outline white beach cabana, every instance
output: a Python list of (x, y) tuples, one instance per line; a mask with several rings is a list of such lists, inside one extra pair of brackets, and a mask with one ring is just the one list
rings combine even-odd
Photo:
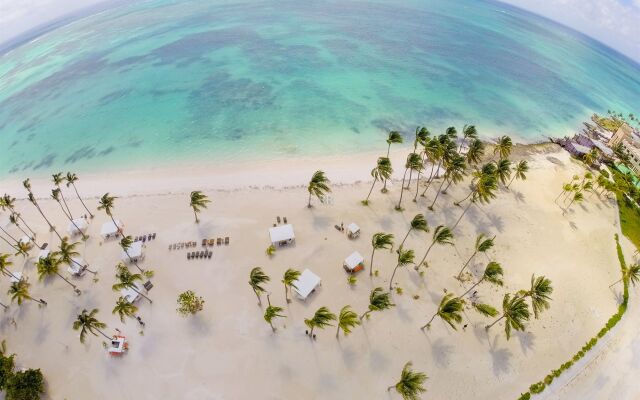
[(350, 239), (354, 239), (360, 236), (360, 228), (357, 224), (353, 223), (350, 223), (347, 227), (347, 235)]
[(355, 251), (345, 259), (343, 263), (343, 267), (347, 272), (352, 273), (358, 272), (364, 269), (364, 258), (359, 252)]
[(295, 236), (293, 227), (290, 223), (286, 225), (283, 225), (269, 228), (269, 232), (271, 243), (275, 245), (281, 246), (291, 244), (295, 242)]
[(71, 262), (67, 269), (68, 272), (73, 275), (80, 276), (84, 274), (85, 270), (86, 263), (84, 259), (77, 257), (73, 257)]
[(74, 235), (79, 235), (85, 233), (88, 227), (88, 223), (85, 218), (75, 218), (77, 219), (73, 219), (73, 221), (69, 223), (68, 230), (69, 234), (73, 236)]
[(103, 224), (101, 228), (101, 236), (105, 239), (113, 237), (117, 237), (120, 233), (120, 231), (124, 226), (120, 220), (115, 220), (115, 225), (113, 221), (109, 221)]
[(144, 259), (144, 250), (143, 252), (144, 247), (142, 241), (135, 241), (128, 250), (128, 254), (124, 251), (122, 252), (121, 259), (126, 262), (131, 260), (138, 261)]
[(130, 303), (133, 303), (137, 301), (140, 297), (139, 293), (134, 290), (135, 289), (129, 288), (124, 288), (120, 290), (120, 293), (123, 298)]
[(316, 290), (316, 289), (321, 283), (320, 277), (315, 274), (308, 269), (305, 269), (300, 276), (299, 279), (294, 282), (294, 290), (300, 299), (306, 300), (309, 295)]

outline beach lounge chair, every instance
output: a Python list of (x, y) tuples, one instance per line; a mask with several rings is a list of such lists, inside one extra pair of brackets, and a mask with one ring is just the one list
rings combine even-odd
[(202, 245), (203, 247), (207, 246), (207, 239), (202, 239)]
[(228, 245), (230, 241), (230, 238), (229, 237), (225, 237), (225, 245)]
[(146, 243), (146, 236), (143, 236), (141, 241), (144, 243)]
[(210, 246), (214, 246), (215, 244), (215, 239), (209, 239), (208, 244)]
[(191, 253), (188, 252), (187, 255), (187, 259), (190, 260), (191, 258)]
[(284, 224), (288, 224), (287, 219), (286, 217), (283, 217), (283, 220)]
[(222, 238), (217, 238), (217, 244), (218, 246), (222, 245)]
[(280, 216), (277, 216), (277, 223), (280, 224), (281, 223), (281, 219)]
[(211, 259), (213, 253), (212, 251), (208, 251), (207, 258)]
[(151, 235), (153, 240), (155, 240), (156, 236), (156, 233), (154, 233)]
[(143, 285), (143, 286), (148, 293), (153, 287), (153, 284), (148, 279)]
[(201, 251), (200, 254), (200, 258), (205, 258), (206, 253), (205, 251)]

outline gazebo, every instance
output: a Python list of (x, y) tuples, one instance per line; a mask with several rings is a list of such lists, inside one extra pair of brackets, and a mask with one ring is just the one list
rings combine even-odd
[(316, 290), (316, 289), (321, 283), (320, 277), (315, 274), (308, 269), (305, 269), (300, 276), (294, 283), (293, 289), (301, 300), (306, 300), (309, 295)]
[(343, 263), (343, 267), (347, 272), (351, 273), (355, 273), (360, 271), (364, 269), (364, 258), (359, 252), (355, 251), (345, 259)]
[(347, 235), (350, 239), (354, 239), (360, 236), (360, 228), (357, 224), (353, 223), (350, 223), (347, 227)]
[(295, 236), (293, 227), (290, 223), (286, 225), (276, 226), (269, 229), (270, 240), (273, 245), (282, 246), (290, 244), (295, 243)]
[(126, 262), (131, 260), (134, 261), (138, 261), (144, 259), (144, 254), (143, 249), (144, 247), (142, 242), (136, 240), (131, 246), (127, 251), (128, 252), (123, 251), (121, 256), (122, 260)]
[(73, 219), (73, 221), (69, 223), (68, 230), (71, 236), (75, 235), (79, 235), (85, 233), (88, 227), (88, 224), (85, 218), (76, 218), (78, 219)]
[(101, 228), (101, 236), (105, 239), (112, 237), (117, 237), (121, 232), (121, 230), (124, 226), (121, 221), (115, 219), (115, 225), (113, 221), (109, 221), (103, 224)]

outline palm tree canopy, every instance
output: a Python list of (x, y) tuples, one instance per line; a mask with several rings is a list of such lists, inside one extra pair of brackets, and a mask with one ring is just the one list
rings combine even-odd
[(375, 249), (388, 249), (392, 247), (393, 243), (394, 235), (382, 232), (377, 232), (372, 237), (372, 247)]
[(107, 215), (111, 216), (111, 211), (113, 208), (116, 197), (111, 196), (107, 193), (100, 198), (99, 203), (98, 210), (104, 210)]
[(534, 316), (537, 320), (540, 312), (550, 308), (550, 302), (553, 289), (551, 282), (549, 279), (543, 276), (536, 277), (532, 274), (531, 282), (531, 286), (530, 290), (525, 292), (525, 297), (530, 297), (532, 302), (532, 307), (534, 312)]
[(26, 279), (21, 279), (15, 282), (12, 282), (9, 288), (8, 293), (11, 297), (11, 301), (16, 301), (20, 306), (24, 300), (30, 298), (29, 291), (30, 283), (28, 283)]
[(52, 175), (52, 180), (55, 185), (58, 186), (65, 181), (65, 177), (62, 172), (60, 172)]
[(446, 129), (445, 134), (446, 136), (449, 140), (454, 139), (457, 137), (457, 130), (455, 127), (451, 126)]
[(503, 286), (503, 270), (501, 266), (498, 262), (492, 261), (487, 264), (487, 265), (483, 274), (482, 280), (489, 282), (498, 286)]
[(476, 164), (480, 162), (484, 154), (485, 149), (485, 145), (480, 139), (475, 139), (468, 144), (468, 149), (465, 155), (466, 157), (466, 162), (469, 164)]
[(416, 142), (424, 146), (428, 140), (430, 136), (430, 131), (425, 127), (417, 127), (416, 130)]
[(391, 302), (390, 293), (386, 292), (381, 287), (377, 287), (370, 293), (368, 310), (372, 311), (381, 311), (389, 308), (396, 305)]
[(489, 317), (496, 317), (499, 313), (497, 309), (492, 306), (488, 304), (477, 303), (473, 302), (472, 305), (475, 310), (484, 316)]
[(93, 309), (90, 313), (84, 308), (81, 313), (73, 323), (73, 330), (80, 330), (80, 340), (83, 344), (85, 339), (87, 331), (95, 336), (98, 335), (93, 331), (97, 329), (102, 329), (106, 328), (106, 324), (97, 320), (96, 315), (99, 309)]
[(398, 265), (400, 266), (404, 266), (415, 263), (414, 262), (415, 256), (414, 250), (409, 249), (405, 250), (404, 251), (401, 246), (398, 252)]
[(477, 129), (476, 129), (475, 125), (464, 125), (463, 130), (463, 137), (469, 139), (477, 139), (478, 137)]
[(59, 269), (61, 262), (54, 254), (50, 254), (45, 257), (40, 257), (36, 265), (39, 279), (40, 281), (50, 276), (55, 275), (59, 273)]
[(304, 321), (306, 325), (310, 328), (316, 327), (321, 328), (328, 326), (332, 326), (331, 321), (336, 321), (336, 315), (330, 312), (328, 308), (323, 306), (319, 308), (311, 319), (305, 319)]
[(30, 193), (31, 189), (31, 186), (29, 177), (22, 182), (24, 188), (28, 190)]
[(482, 233), (478, 235), (476, 240), (475, 247), (476, 252), (479, 252), (484, 253), (491, 249), (494, 245), (495, 236), (491, 238), (486, 238), (486, 234)]
[(9, 260), (10, 254), (0, 254), (0, 272), (6, 272), (8, 267), (9, 267), (14, 264)]
[(205, 209), (207, 208), (207, 204), (211, 202), (206, 195), (199, 191), (192, 191), (190, 194), (190, 207), (194, 209), (197, 212), (204, 208)]
[(332, 191), (328, 185), (330, 182), (323, 171), (317, 170), (313, 175), (309, 183), (308, 188), (309, 193), (317, 197), (319, 197), (326, 193)]
[(478, 201), (483, 204), (489, 203), (492, 199), (496, 197), (497, 183), (497, 179), (496, 175), (488, 175), (482, 174), (475, 187), (475, 190), (473, 195), (472, 202)]
[(464, 300), (459, 297), (456, 297), (453, 293), (449, 292), (442, 298), (438, 310), (437, 315), (444, 321), (450, 325), (454, 330), (457, 330), (455, 324), (459, 324), (462, 320), (462, 312), (464, 308)]
[(341, 309), (337, 320), (338, 326), (343, 332), (346, 336), (350, 333), (352, 328), (361, 324), (361, 322), (358, 317), (357, 313), (352, 310), (350, 305), (346, 305)]
[(75, 173), (67, 172), (66, 177), (66, 182), (67, 180), (66, 186), (69, 187), (69, 186), (74, 184), (78, 179), (77, 175)]
[(56, 256), (60, 257), (60, 260), (66, 264), (69, 264), (73, 262), (72, 259), (80, 255), (75, 249), (79, 242), (69, 243), (68, 237), (64, 237), (59, 246), (59, 251), (52, 253)]
[(274, 318), (279, 317), (285, 317), (284, 315), (280, 314), (283, 310), (283, 308), (282, 307), (269, 305), (265, 310), (264, 317), (265, 321), (269, 323), (271, 323)]
[(513, 143), (510, 137), (505, 135), (499, 138), (496, 143), (494, 150), (494, 154), (498, 154), (501, 159), (507, 159), (511, 153)]
[(407, 362), (402, 371), (400, 379), (395, 386), (396, 391), (402, 396), (404, 400), (420, 400), (420, 394), (426, 392), (424, 386), (424, 382), (428, 379), (427, 375), (421, 372), (413, 371), (411, 362)]
[(56, 201), (60, 201), (60, 195), (61, 191), (59, 188), (55, 188), (51, 190), (51, 198)]
[(423, 169), (424, 165), (422, 159), (418, 153), (410, 153), (407, 158), (407, 160), (405, 166), (406, 168), (411, 169), (415, 171), (419, 171)]
[(454, 183), (458, 183), (463, 179), (466, 174), (466, 158), (454, 152), (449, 156), (445, 165), (446, 170), (445, 174), (445, 178), (450, 181)]
[(391, 178), (393, 170), (390, 159), (386, 157), (379, 157), (377, 161), (377, 165), (371, 172), (372, 177), (379, 180), (387, 180)]
[(401, 134), (397, 131), (391, 131), (388, 133), (388, 137), (385, 141), (389, 144), (398, 144), (403, 142), (403, 138)]
[(526, 174), (529, 170), (528, 162), (525, 160), (521, 160), (516, 164), (515, 171), (515, 177), (518, 179), (522, 180), (526, 180)]
[(634, 286), (640, 281), (640, 264), (632, 264), (627, 267), (627, 269), (626, 276), (629, 282)]
[(115, 276), (118, 282), (112, 286), (113, 291), (118, 291), (125, 288), (132, 288), (137, 289), (138, 287), (136, 284), (137, 281), (142, 281), (143, 279), (142, 275), (137, 273), (131, 273), (127, 266), (122, 263), (118, 263), (116, 266), (116, 274)]
[(508, 181), (511, 176), (511, 162), (507, 159), (503, 158), (496, 162), (496, 176), (504, 186)]
[(428, 232), (429, 232), (429, 228), (428, 223), (424, 215), (422, 214), (419, 214), (415, 215), (410, 224), (411, 225), (411, 229), (419, 231)]
[(508, 340), (510, 337), (511, 329), (522, 331), (525, 329), (524, 323), (529, 320), (530, 314), (528, 306), (523, 297), (515, 295), (512, 297), (508, 293), (504, 295), (503, 302), (503, 312), (506, 320), (505, 325), (505, 332)]
[(254, 267), (250, 273), (250, 278), (249, 283), (252, 288), (257, 292), (265, 292), (265, 288), (261, 285), (270, 281), (270, 277), (265, 274), (263, 270), (259, 267)]
[(453, 245), (453, 233), (450, 228), (443, 225), (439, 225), (435, 230), (433, 236), (433, 242), (442, 245), (446, 244), (447, 245)]
[(130, 236), (125, 236), (121, 239), (119, 243), (122, 249), (126, 251), (127, 250), (132, 246), (133, 242), (133, 237), (129, 235)]
[(289, 268), (284, 272), (282, 283), (287, 286), (290, 287), (297, 289), (297, 288), (294, 282), (296, 282), (302, 273), (298, 270), (294, 270), (296, 269)]
[(137, 306), (130, 302), (122, 296), (117, 299), (117, 300), (113, 310), (112, 309), (112, 314), (118, 314), (121, 321), (124, 323), (124, 317), (134, 317), (138, 310)]

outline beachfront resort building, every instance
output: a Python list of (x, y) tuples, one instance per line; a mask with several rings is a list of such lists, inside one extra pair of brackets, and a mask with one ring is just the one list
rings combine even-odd
[(631, 142), (627, 141), (622, 141), (622, 147), (629, 157), (629, 163), (631, 168), (636, 174), (640, 174), (640, 148), (636, 146)]
[(614, 147), (624, 141), (629, 141), (633, 140), (634, 135), (633, 130), (627, 123), (623, 123), (620, 127), (615, 133), (611, 139), (608, 143), (609, 147)]

